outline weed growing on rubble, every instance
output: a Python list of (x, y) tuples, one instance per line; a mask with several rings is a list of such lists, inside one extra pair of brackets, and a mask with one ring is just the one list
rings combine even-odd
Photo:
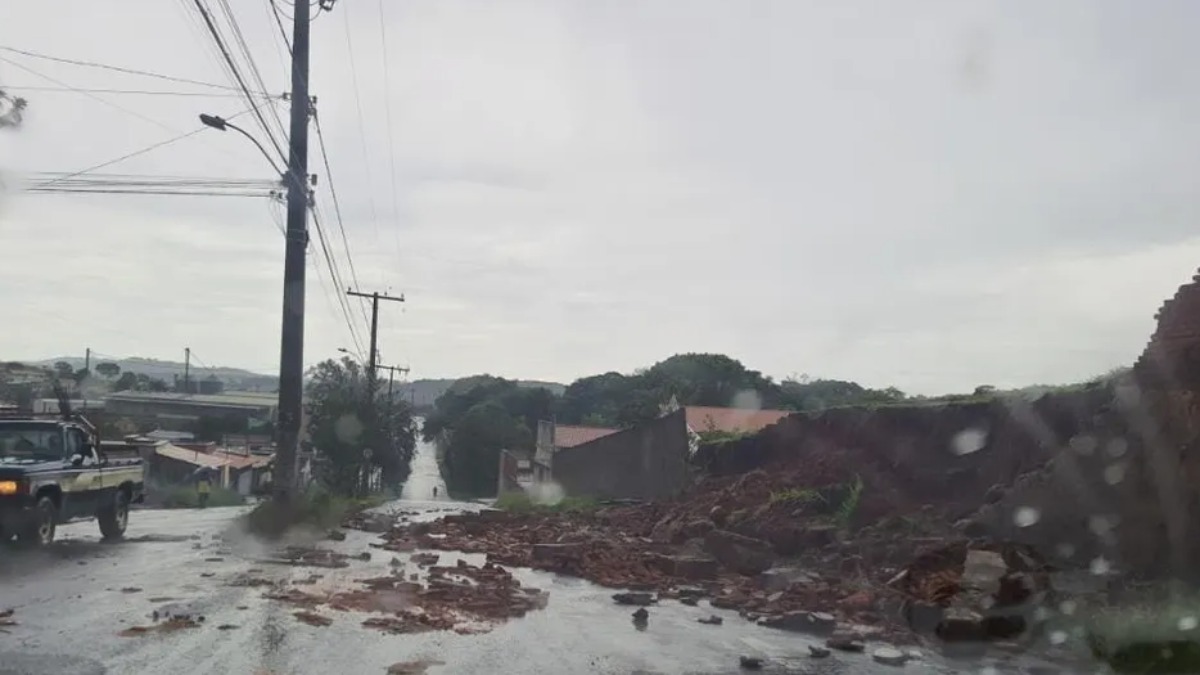
[(853, 518), (858, 509), (864, 487), (861, 477), (856, 475), (854, 481), (848, 485), (848, 490), (843, 500), (839, 505), (836, 514), (836, 518), (840, 526), (847, 527)]
[(769, 500), (771, 504), (791, 504), (806, 505), (818, 503), (825, 503), (825, 498), (818, 490), (810, 488), (791, 488), (772, 492)]
[(383, 495), (374, 495), (363, 498), (351, 498), (335, 494), (322, 489), (313, 488), (297, 496), (290, 505), (284, 506), (272, 500), (262, 502), (243, 517), (245, 526), (250, 533), (266, 537), (277, 537), (294, 527), (307, 527), (315, 529), (327, 529), (339, 525), (346, 516), (384, 503), (388, 499)]
[(494, 504), (495, 508), (515, 513), (568, 513), (594, 510), (599, 504), (594, 500), (576, 497), (566, 497), (553, 504), (535, 502), (527, 494), (513, 492), (501, 495)]

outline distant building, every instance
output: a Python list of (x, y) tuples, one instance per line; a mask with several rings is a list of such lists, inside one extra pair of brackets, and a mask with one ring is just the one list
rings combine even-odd
[[(73, 399), (69, 401), (71, 412), (82, 413), (86, 413), (89, 411), (101, 411), (105, 410), (105, 401), (97, 399), (95, 400)], [(58, 414), (60, 411), (58, 399), (50, 398), (38, 399), (33, 401), (33, 413), (38, 415), (53, 414)]]
[(161, 428), (171, 430), (182, 430), (190, 428), (201, 418), (219, 418), (244, 421), (248, 428), (275, 421), (279, 396), (275, 393), (241, 392), (229, 392), (218, 394), (204, 394), (144, 392), (123, 391), (109, 394), (105, 400), (106, 411), (114, 416), (125, 417), (157, 424)]
[(701, 434), (714, 432), (731, 435), (755, 433), (791, 415), (795, 411), (746, 409), (694, 406), (683, 406), (689, 438), (690, 452), (694, 454), (701, 443), (702, 438)]
[(189, 484), (193, 482), (201, 469), (208, 469), (215, 473), (218, 485), (247, 496), (261, 491), (270, 480), (274, 456), (245, 455), (230, 452), (211, 443), (189, 444), (174, 444), (166, 442), (156, 444), (149, 471), (151, 481), (161, 484)]

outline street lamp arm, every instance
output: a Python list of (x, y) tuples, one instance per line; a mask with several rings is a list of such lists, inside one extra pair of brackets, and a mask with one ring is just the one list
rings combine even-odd
[(260, 142), (250, 133), (238, 126), (221, 117), (215, 115), (201, 114), (200, 119), (203, 124), (212, 128), (223, 131), (227, 129), (232, 129), (238, 132), (251, 141), (260, 151), (272, 167), (279, 175), (283, 176), (284, 172), (280, 170), (271, 156)]

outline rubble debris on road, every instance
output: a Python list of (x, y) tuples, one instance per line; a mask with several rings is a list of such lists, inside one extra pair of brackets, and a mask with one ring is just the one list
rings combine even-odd
[(321, 615), (311, 611), (296, 611), (293, 615), (298, 620), (309, 625), (317, 627), (326, 627), (332, 624), (332, 620), (328, 617)]
[(401, 574), (356, 580), (356, 588), (310, 592), (302, 591), (294, 587), (276, 587), (264, 594), (265, 598), (295, 605), (309, 611), (324, 606), (336, 611), (385, 613), (389, 615), (368, 618), (362, 625), (392, 633), (409, 633), (439, 630), (476, 633), (488, 630), (491, 625), (546, 607), (547, 593), (538, 589), (524, 587), (503, 567), (490, 563), (478, 567), (459, 560), (455, 566), (430, 566), (426, 583), (406, 580)]
[(760, 670), (763, 666), (764, 662), (762, 658), (742, 655), (739, 659), (739, 665), (742, 669), (751, 670)]
[(657, 599), (653, 593), (639, 592), (625, 592), (613, 594), (612, 598), (616, 604), (621, 605), (647, 606), (657, 603)]
[(810, 657), (815, 658), (824, 658), (829, 657), (832, 653), (830, 649), (828, 648), (815, 645), (809, 645), (808, 648)]
[(231, 624), (221, 624), (217, 626), (217, 629), (223, 631), (234, 630), (239, 628), (239, 626)]
[(440, 555), (436, 553), (423, 552), (425, 553), (415, 553), (410, 556), (410, 561), (421, 567), (426, 567), (438, 564), (440, 559)]
[(723, 625), (723, 618), (719, 616), (715, 615), (711, 615), (708, 617), (704, 617), (697, 619), (698, 623), (710, 625)]
[(872, 657), (875, 662), (887, 665), (899, 666), (903, 665), (908, 659), (907, 655), (899, 649), (888, 647), (876, 648), (872, 653)]
[(180, 613), (160, 613), (156, 610), (152, 615), (152, 619), (155, 623), (150, 626), (134, 625), (118, 633), (122, 637), (137, 637), (155, 633), (171, 633), (186, 629), (199, 627), (205, 620), (203, 616)]
[(136, 587), (125, 587), (119, 590), (123, 593), (130, 594), (142, 592), (143, 589)]
[(338, 541), (345, 541), (347, 537), (346, 533), (340, 530), (331, 530), (327, 533), (326, 538), (327, 540)]
[(255, 560), (256, 562), (270, 564), (337, 569), (349, 567), (349, 555), (329, 550), (307, 547), (292, 546), (279, 553), (279, 557)]
[(424, 675), (430, 667), (444, 665), (444, 662), (437, 660), (430, 659), (428, 660), (402, 662), (391, 665), (386, 671), (387, 675)]
[(648, 623), (649, 613), (643, 606), (632, 613), (632, 619), (635, 626), (643, 629)]
[(9, 627), (18, 625), (18, 622), (12, 618), (15, 614), (15, 610), (11, 608), (3, 610), (0, 610), (0, 627)]

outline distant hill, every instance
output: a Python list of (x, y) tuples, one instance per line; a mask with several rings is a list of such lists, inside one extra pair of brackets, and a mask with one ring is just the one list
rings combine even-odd
[[(278, 377), (271, 375), (265, 375), (238, 368), (226, 367), (205, 368), (192, 364), (191, 376), (197, 379), (201, 379), (213, 376), (225, 383), (226, 389), (244, 391), (275, 391), (278, 387)], [(123, 372), (140, 373), (152, 378), (161, 379), (171, 384), (177, 375), (182, 377), (186, 365), (181, 362), (135, 357), (112, 360), (92, 357), (92, 368), (101, 362), (112, 362), (117, 364)], [(53, 367), (56, 362), (65, 361), (69, 363), (76, 369), (83, 368), (85, 361), (84, 357), (68, 356), (33, 362), (26, 365)]]
[[(402, 384), (396, 385), (397, 396), (409, 400), (417, 408), (428, 408), (432, 407), (436, 399), (458, 380), (455, 378), (447, 378), (443, 379), (421, 379)], [(523, 387), (539, 387), (547, 389), (557, 395), (561, 395), (565, 389), (565, 385), (558, 383), (529, 380), (522, 380), (517, 383)]]

